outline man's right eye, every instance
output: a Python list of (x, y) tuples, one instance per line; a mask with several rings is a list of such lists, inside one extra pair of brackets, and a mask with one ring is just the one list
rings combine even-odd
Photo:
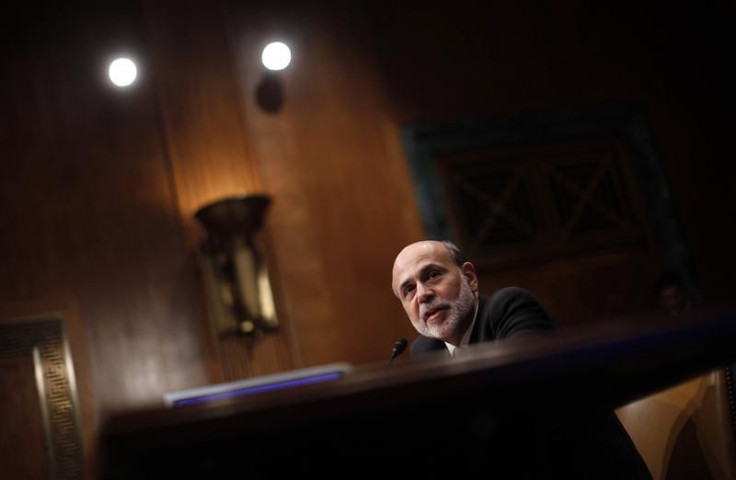
[(414, 290), (414, 286), (413, 285), (409, 285), (404, 288), (403, 293), (404, 297), (406, 297), (410, 295)]

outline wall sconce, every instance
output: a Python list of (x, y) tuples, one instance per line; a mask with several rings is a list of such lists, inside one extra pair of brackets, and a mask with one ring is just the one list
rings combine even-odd
[(273, 72), (266, 72), (256, 88), (256, 101), (260, 108), (265, 112), (273, 114), (278, 113), (284, 105), (284, 96), (283, 85), (280, 76)]
[(256, 102), (264, 112), (275, 114), (279, 112), (283, 106), (284, 102), (284, 91), (280, 72), (288, 67), (292, 58), (290, 48), (282, 42), (272, 42), (265, 47), (262, 53), (261, 59), (264, 67), (268, 70), (261, 79), (256, 88)]
[(201, 247), (200, 261), (205, 280), (210, 311), (217, 332), (221, 335), (254, 335), (260, 331), (270, 331), (279, 327), (265, 257), (255, 235), (263, 224), (266, 211), (271, 202), (270, 196), (262, 195), (247, 195), (223, 199), (200, 208), (195, 215), (207, 231), (207, 237)]

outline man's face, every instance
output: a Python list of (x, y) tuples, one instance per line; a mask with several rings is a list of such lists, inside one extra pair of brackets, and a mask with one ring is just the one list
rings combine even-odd
[(450, 251), (440, 242), (426, 241), (409, 245), (399, 253), (394, 263), (392, 285), (394, 292), (400, 300), (410, 320), (417, 331), (424, 336), (435, 338), (457, 345), (472, 320), (478, 284), (473, 265), (467, 262), (460, 268), (454, 262)]

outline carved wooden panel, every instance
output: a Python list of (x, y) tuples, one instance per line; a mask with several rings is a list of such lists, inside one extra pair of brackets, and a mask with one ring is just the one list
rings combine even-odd
[[(48, 460), (48, 472), (51, 478), (66, 479), (82, 478), (83, 451), (81, 442), (76, 387), (71, 359), (64, 335), (62, 318), (56, 316), (45, 317), (0, 323), (0, 360), (4, 361), (3, 365), (18, 359), (25, 362), (32, 361), (33, 369), (27, 369), (29, 374), (35, 376), (35, 382), (43, 427)], [(0, 414), (4, 417), (15, 414), (3, 410)], [(30, 382), (24, 381), (25, 386)]]
[(492, 257), (494, 262), (531, 257), (546, 257), (566, 252), (600, 248), (613, 247), (639, 242), (643, 236), (632, 213), (636, 200), (629, 182), (624, 154), (615, 141), (603, 140), (593, 141), (585, 140), (546, 145), (530, 145), (514, 148), (484, 150), (438, 157), (438, 164), (455, 237), (473, 258)]
[(560, 239), (595, 231), (628, 231), (631, 225), (627, 215), (627, 206), (631, 201), (621, 187), (620, 174), (620, 158), (614, 144), (603, 144), (595, 146), (581, 146), (556, 155), (543, 155), (539, 157), (545, 187), (549, 189), (548, 199), (555, 209), (555, 217)]
[(532, 184), (534, 179), (526, 164), (505, 159), (498, 163), (483, 154), (459, 161), (451, 157), (439, 162), (443, 170), (448, 200), (451, 206), (452, 216), (458, 236), (471, 252), (484, 248), (513, 243), (534, 242), (542, 231), (539, 203), (532, 198), (535, 190)]

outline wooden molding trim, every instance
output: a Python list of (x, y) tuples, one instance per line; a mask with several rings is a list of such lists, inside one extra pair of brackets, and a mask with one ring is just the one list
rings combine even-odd
[(48, 451), (49, 470), (53, 479), (75, 479), (82, 478), (83, 462), (83, 448), (81, 437), (79, 406), (76, 383), (70, 350), (65, 334), (63, 317), (56, 313), (41, 316), (0, 322), (0, 358), (31, 355), (34, 361), (36, 380), (41, 407)]

